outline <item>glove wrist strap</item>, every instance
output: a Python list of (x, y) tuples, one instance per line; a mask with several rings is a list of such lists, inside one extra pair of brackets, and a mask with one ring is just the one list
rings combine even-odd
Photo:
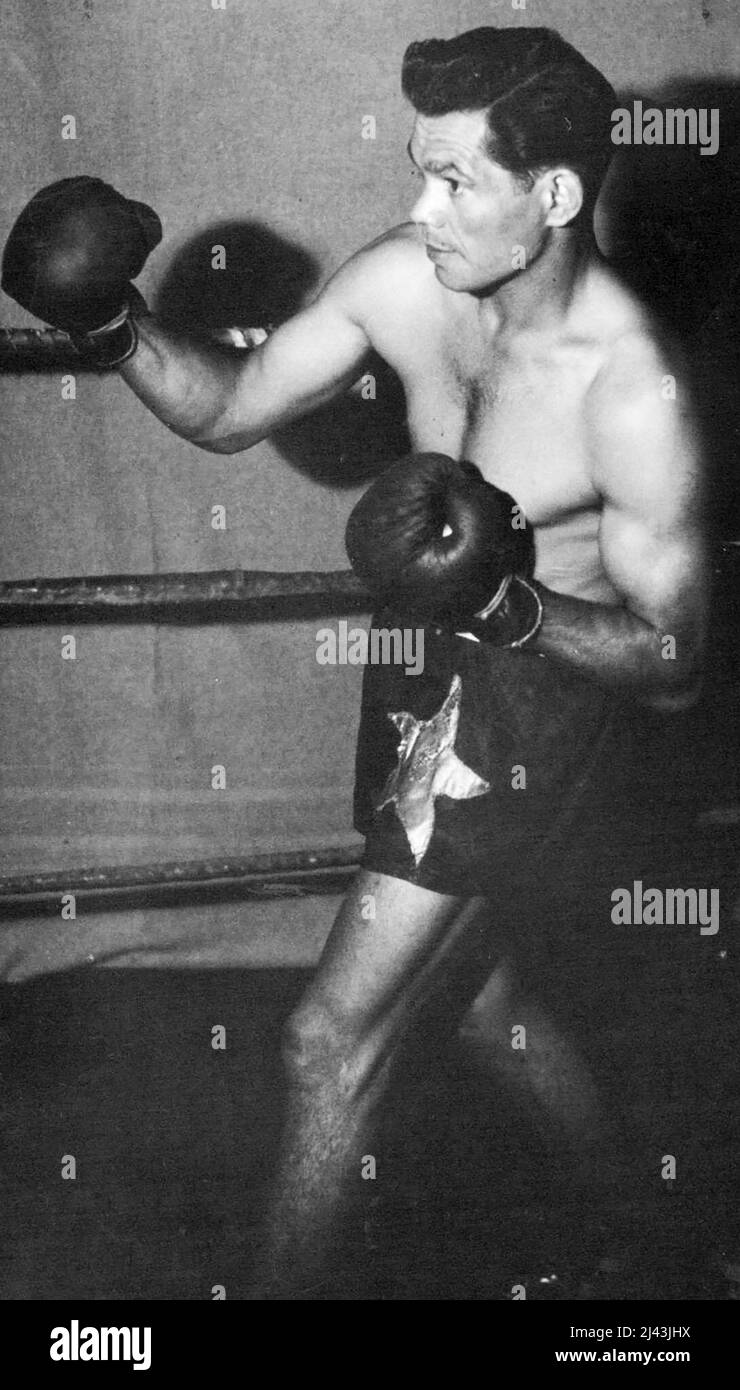
[(512, 573), (505, 575), (496, 591), (484, 609), (474, 615), (477, 620), (484, 621), (496, 611), (504, 600), (515, 577)]
[(132, 285), (131, 289), (136, 297), (132, 303), (127, 302), (116, 317), (99, 328), (88, 331), (83, 334), (70, 334), (71, 339), (82, 357), (99, 368), (112, 369), (120, 366), (134, 354), (138, 345), (138, 335), (133, 310), (145, 303)]
[[(485, 643), (489, 642), (504, 648), (520, 649), (535, 638), (541, 627), (544, 615), (542, 601), (536, 588), (521, 575), (508, 574), (504, 578), (488, 604), (475, 615), (468, 631), (458, 631), (457, 635)], [(516, 590), (512, 591), (513, 584), (530, 596), (527, 606), (530, 611), (526, 615), (520, 612), (521, 604), (514, 601)], [(525, 620), (529, 625), (521, 635), (511, 636), (512, 626), (517, 633)]]
[(514, 576), (519, 584), (523, 586), (535, 600), (535, 609), (530, 627), (522, 637), (512, 641), (508, 645), (513, 648), (520, 648), (535, 638), (541, 628), (544, 615), (543, 605), (539, 594), (536, 588), (521, 576)]

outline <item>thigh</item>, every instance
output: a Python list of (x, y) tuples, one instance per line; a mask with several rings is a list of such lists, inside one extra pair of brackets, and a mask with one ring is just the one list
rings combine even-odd
[(362, 870), (343, 902), (304, 1000), (319, 1003), (365, 1032), (412, 995), (423, 994), (423, 984), (464, 931), (481, 902), (442, 894), (388, 875)]

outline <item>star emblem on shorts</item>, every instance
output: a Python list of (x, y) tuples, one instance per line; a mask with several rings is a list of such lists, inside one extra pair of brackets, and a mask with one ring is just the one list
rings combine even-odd
[(463, 763), (454, 751), (459, 721), (462, 689), (462, 679), (456, 673), (452, 680), (448, 694), (438, 712), (428, 720), (419, 720), (410, 712), (389, 712), (388, 717), (402, 734), (397, 750), (398, 763), (388, 779), (377, 804), (378, 812), (393, 802), (404, 830), (417, 867), (422, 860), (432, 838), (435, 818), (435, 799), (441, 794), (461, 801), (482, 795), (490, 790), (490, 784)]

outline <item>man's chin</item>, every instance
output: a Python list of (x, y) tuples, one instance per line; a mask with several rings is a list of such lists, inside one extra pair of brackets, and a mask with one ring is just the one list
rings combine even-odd
[(468, 285), (465, 282), (464, 274), (459, 271), (456, 273), (454, 267), (439, 261), (434, 263), (434, 273), (439, 282), (446, 288), (455, 291), (464, 291), (468, 289)]
[(467, 265), (456, 256), (445, 256), (434, 262), (434, 273), (439, 283), (452, 292), (464, 293), (479, 297), (487, 297), (520, 272), (505, 270), (490, 280), (480, 281), (470, 274)]

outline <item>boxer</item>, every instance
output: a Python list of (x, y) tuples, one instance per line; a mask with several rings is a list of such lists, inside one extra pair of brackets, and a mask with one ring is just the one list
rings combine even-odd
[[(260, 1297), (315, 1297), (325, 1271), (340, 1205), (357, 1181), (361, 1156), (373, 1152), (374, 1119), (391, 1063), (421, 1005), (484, 910), (505, 919), (507, 885), (535, 873), (543, 830), (576, 814), (585, 778), (584, 807), (618, 752), (629, 703), (664, 712), (685, 709), (697, 698), (708, 611), (709, 559), (702, 523), (703, 463), (680, 362), (634, 297), (622, 286), (596, 248), (591, 215), (611, 155), (611, 113), (618, 101), (607, 80), (556, 32), (540, 28), (480, 28), (450, 39), (411, 43), (403, 58), (402, 86), (416, 113), (407, 152), (420, 190), (407, 222), (364, 246), (335, 273), (313, 302), (241, 359), (170, 335), (139, 301), (130, 284), (159, 233), (152, 214), (93, 180), (67, 180), (30, 205), (11, 234), (2, 286), (32, 312), (68, 329), (85, 350), (112, 365), (155, 416), (195, 446), (212, 453), (242, 453), (284, 424), (341, 394), (358, 376), (371, 348), (399, 374), (406, 395), (409, 433), (416, 452), (474, 466), (484, 482), (513, 498), (534, 538), (534, 568), (526, 578), (539, 604), (506, 644), (484, 641), (461, 617), (485, 625), (485, 609), (436, 624), (431, 612), (426, 671), (413, 703), (394, 669), (367, 673), (358, 761), (358, 823), (369, 835), (366, 862), (341, 909), (309, 989), (284, 1029), (288, 1101), (279, 1179)], [(469, 1016), (466, 1030), (479, 1041), (497, 1007), (497, 985), (483, 992)], [(569, 1078), (531, 1072), (547, 1106)], [(515, 763), (533, 771), (527, 792), (513, 792), (510, 771)], [(412, 756), (417, 747), (432, 760), (422, 787)]]

